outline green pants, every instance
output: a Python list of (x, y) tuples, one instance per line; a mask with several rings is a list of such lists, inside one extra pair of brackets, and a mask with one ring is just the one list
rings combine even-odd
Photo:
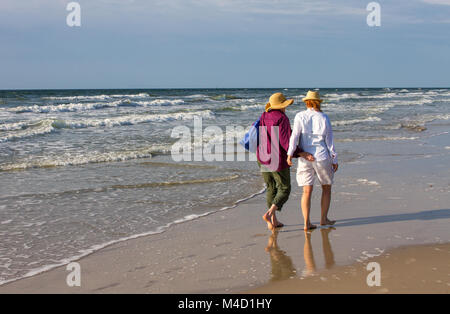
[[(273, 204), (277, 206), (279, 211), (280, 211), (283, 205), (285, 204), (289, 197), (291, 189), (290, 176), (290, 167), (278, 172), (269, 172), (261, 171), (262, 175), (267, 187), (266, 195), (267, 199), (267, 205), (269, 209)], [(262, 166), (258, 163), (260, 167)]]

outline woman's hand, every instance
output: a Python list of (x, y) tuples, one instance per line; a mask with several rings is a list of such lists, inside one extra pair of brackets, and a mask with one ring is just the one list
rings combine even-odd
[(338, 170), (338, 164), (332, 164), (332, 165), (334, 172), (337, 172)]
[(293, 164), (292, 161), (292, 156), (288, 156), (287, 161), (287, 163), (291, 168)]
[(302, 152), (300, 153), (299, 153), (298, 157), (303, 158), (310, 162), (315, 161), (315, 159), (313, 155), (307, 152)]

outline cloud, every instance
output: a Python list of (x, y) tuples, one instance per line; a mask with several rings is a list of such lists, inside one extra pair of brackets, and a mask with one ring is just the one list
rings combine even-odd
[(166, 5), (174, 9), (188, 9), (188, 8), (201, 10), (214, 10), (222, 12), (235, 13), (243, 13), (275, 15), (338, 15), (361, 14), (366, 12), (364, 7), (359, 4), (352, 1), (354, 5), (336, 3), (336, 1), (322, 0), (305, 0), (301, 1), (295, 0), (163, 0), (165, 1), (158, 0), (157, 2), (162, 2)]
[(449, 5), (450, 7), (450, 0), (421, 0), (424, 2), (430, 4), (445, 5)]
[(151, 30), (158, 29), (162, 32), (166, 32), (183, 30), (196, 32), (189, 27), (196, 27), (201, 30), (205, 24), (209, 25), (208, 30), (215, 31), (226, 29), (235, 30), (250, 28), (257, 29), (266, 27), (299, 24), (303, 25), (316, 22), (325, 25), (332, 19), (346, 19), (350, 17), (360, 18), (363, 22), (367, 13), (365, 5), (358, 0), (337, 1), (333, 0), (150, 0), (5, 0), (0, 0), (0, 27), (12, 29), (26, 29), (44, 27), (48, 25), (60, 25), (65, 26), (66, 6), (71, 1), (79, 2), (81, 6), (84, 27), (117, 29), (122, 30), (133, 28), (147, 29)]
[(83, 0), (2, 0), (0, 4), (0, 11), (14, 11), (18, 12), (35, 11), (43, 13), (47, 10), (64, 8), (71, 1), (75, 1), (80, 3), (82, 7), (99, 9), (124, 10), (147, 10), (151, 12), (159, 11), (162, 12), (187, 11), (191, 13), (196, 11), (199, 15), (207, 11), (212, 11), (230, 13), (247, 13), (277, 15), (305, 15), (309, 14), (316, 15), (348, 15), (365, 13), (365, 6), (361, 5), (360, 1), (350, 0), (345, 3), (328, 0), (217, 0), (108, 0), (93, 0), (89, 1)]
[[(336, 26), (343, 28), (347, 25), (364, 25), (367, 14), (366, 6), (369, 1), (353, 0), (338, 1), (334, 0), (20, 0), (0, 0), (0, 27), (9, 28), (33, 28), (42, 25), (65, 25), (66, 7), (67, 3), (74, 1), (81, 3), (83, 21), (86, 27), (126, 30), (132, 27), (151, 30), (156, 29), (164, 32), (184, 30), (195, 32), (188, 27), (198, 26), (201, 31), (207, 25), (209, 30), (219, 31), (225, 29), (231, 30), (268, 28), (272, 26), (295, 25), (319, 25), (324, 30), (336, 31)], [(383, 20), (389, 25), (399, 25), (423, 23), (438, 23), (435, 21), (445, 21), (440, 23), (447, 23), (448, 15), (446, 8), (435, 6), (425, 12), (420, 10), (431, 5), (441, 5), (450, 6), (450, 0), (399, 0), (391, 3), (381, 3)]]

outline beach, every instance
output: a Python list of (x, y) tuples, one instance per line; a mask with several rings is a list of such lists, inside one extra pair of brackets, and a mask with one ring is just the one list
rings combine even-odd
[(367, 263), (378, 263), (381, 267), (381, 273), (379, 286), (369, 286), (366, 281), (372, 269), (368, 269), (359, 264), (326, 270), (315, 276), (310, 276), (306, 278), (292, 278), (282, 281), (273, 282), (247, 292), (253, 294), (389, 294), (448, 294), (450, 290), (448, 277), (442, 275), (449, 270), (450, 245), (446, 244), (442, 245), (436, 244), (435, 245), (409, 246), (395, 249), (375, 258), (368, 259)]
[[(266, 210), (263, 181), (255, 161), (247, 154), (237, 152), (237, 143), (224, 145), (223, 160), (173, 160), (170, 147), (178, 140), (170, 135), (176, 127), (186, 127), (195, 133), (194, 120), (201, 119), (203, 135), (192, 147), (224, 144), (225, 138), (206, 131), (209, 127), (219, 128), (225, 133), (227, 126), (243, 126), (229, 132), (237, 141), (260, 114), (269, 95), (277, 89), (187, 90), (114, 90), (2, 91), (0, 109), (0, 293), (242, 293), (250, 291), (272, 291), (275, 283), (280, 291), (302, 292), (284, 281), (308, 282), (334, 275), (345, 279), (346, 266), (362, 270), (371, 259), (381, 259), (382, 277), (387, 267), (392, 273), (396, 267), (388, 256), (403, 256), (395, 250), (406, 248), (418, 262), (407, 266), (414, 274), (422, 274), (422, 258), (428, 249), (441, 249), (444, 253), (450, 238), (450, 179), (449, 89), (322, 89), (325, 100), (323, 107), (332, 122), (340, 165), (333, 188), (330, 218), (338, 220), (334, 227), (305, 234), (299, 206), (301, 191), (295, 180), (296, 161), (291, 171), (292, 193), (279, 218), (286, 226), (276, 234), (268, 231), (261, 217)], [(447, 293), (449, 270), (441, 265), (442, 254), (438, 254), (428, 263), (441, 278), (433, 281), (437, 286), (421, 285), (418, 289)], [(68, 287), (66, 264), (77, 261), (81, 267), (81, 287)], [(296, 112), (304, 109), (299, 101), (307, 89), (285, 89), (285, 94), (297, 100), (287, 111), (292, 123)], [(320, 185), (313, 192), (312, 221), (317, 224), (319, 219)], [(402, 291), (382, 286), (372, 290), (384, 292)]]
[[(299, 208), (300, 189), (294, 185), (291, 197), (278, 218), (287, 225), (275, 234), (267, 230), (261, 216), (266, 211), (264, 195), (260, 194), (233, 207), (191, 221), (175, 224), (163, 233), (147, 236), (110, 245), (79, 260), (81, 268), (81, 287), (67, 287), (66, 278), (70, 272), (64, 266), (0, 286), (0, 293), (397, 293), (448, 293), (450, 281), (449, 247), (450, 197), (449, 169), (450, 157), (443, 143), (449, 143), (449, 133), (437, 129), (432, 136), (414, 146), (400, 141), (389, 145), (384, 142), (373, 142), (370, 147), (364, 146), (364, 150), (374, 154), (361, 160), (341, 164), (334, 187), (330, 217), (338, 221), (333, 228), (321, 228), (305, 234)], [(366, 264), (373, 261), (378, 262), (381, 268), (381, 287), (368, 287)], [(312, 222), (318, 224), (320, 188), (316, 187), (313, 197)]]
[[(0, 5), (0, 195), (0, 294), (147, 294), (172, 310), (243, 310), (276, 310), (301, 301), (297, 294), (347, 294), (450, 293), (450, 0), (384, 1), (293, 1), (195, 0), (147, 1), (127, 0), (61, 1), (1, 0)], [(285, 298), (274, 294), (295, 294)]]

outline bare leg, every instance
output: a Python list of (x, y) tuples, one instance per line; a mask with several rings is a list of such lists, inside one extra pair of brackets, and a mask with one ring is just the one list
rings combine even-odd
[[(269, 230), (273, 230), (277, 225), (275, 224), (279, 222), (277, 220), (275, 214), (275, 213), (278, 208), (274, 203), (269, 210), (262, 216), (263, 220), (265, 220), (267, 224)], [(275, 225), (272, 222), (274, 221)], [(274, 217), (272, 216), (275, 216), (275, 219)], [(272, 219), (274, 218), (274, 220)]]
[(313, 188), (312, 184), (311, 186), (304, 186), (303, 188), (303, 192), (301, 202), (301, 206), (304, 219), (304, 229), (305, 231), (316, 228), (316, 226), (312, 225), (310, 221), (310, 217), (311, 199)]
[(321, 208), (321, 223), (320, 223), (322, 226), (327, 225), (332, 225), (336, 222), (328, 219), (328, 213), (330, 205), (331, 199), (331, 185), (322, 185), (322, 189)]

